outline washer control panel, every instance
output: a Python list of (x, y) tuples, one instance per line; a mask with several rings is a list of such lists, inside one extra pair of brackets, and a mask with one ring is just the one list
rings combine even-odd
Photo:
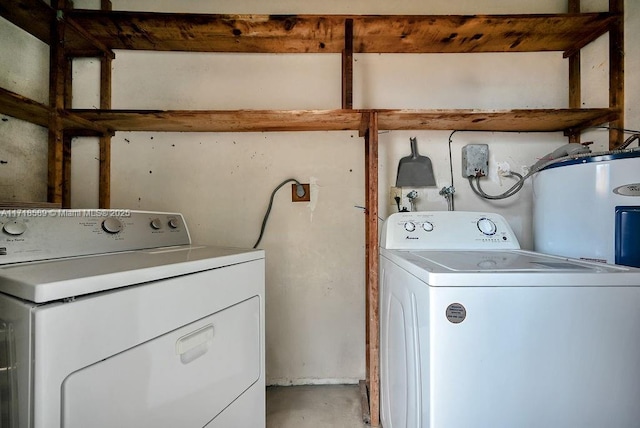
[(12, 263), (34, 261), (67, 257), (183, 245), (192, 243), (182, 214), (123, 210), (91, 210), (11, 209), (0, 210), (0, 265)]
[(392, 214), (383, 224), (380, 241), (380, 246), (387, 249), (428, 250), (446, 249), (463, 250), (502, 249), (520, 249), (517, 238), (505, 218), (498, 214), (492, 213), (461, 211), (433, 211), (431, 212), (403, 212)]

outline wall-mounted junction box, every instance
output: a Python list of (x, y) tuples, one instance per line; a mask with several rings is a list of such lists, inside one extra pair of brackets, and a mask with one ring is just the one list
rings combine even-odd
[(488, 156), (489, 150), (487, 144), (468, 144), (462, 148), (462, 173), (463, 177), (480, 177), (488, 175)]
[(309, 202), (310, 200), (310, 188), (308, 183), (302, 185), (304, 189), (305, 193), (303, 196), (298, 196), (297, 191), (297, 186), (295, 183), (291, 185), (292, 191), (292, 202)]

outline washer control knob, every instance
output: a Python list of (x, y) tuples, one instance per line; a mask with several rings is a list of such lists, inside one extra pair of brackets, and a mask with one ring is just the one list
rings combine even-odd
[(171, 229), (175, 229), (179, 227), (180, 223), (179, 222), (176, 218), (170, 218), (168, 221), (168, 225)]
[(414, 223), (412, 222), (406, 222), (404, 225), (404, 229), (409, 232), (411, 232), (415, 231), (416, 227)]
[(434, 227), (432, 223), (428, 222), (424, 222), (422, 226), (424, 231), (430, 232), (433, 231)]
[(22, 234), (26, 231), (27, 227), (25, 223), (20, 220), (14, 220), (9, 222), (4, 225), (2, 230), (6, 233), (10, 235), (17, 236)]
[(477, 221), (477, 226), (478, 228), (483, 234), (488, 235), (493, 235), (497, 232), (497, 227), (495, 223), (491, 220), (487, 218), (481, 218), (481, 219)]
[(150, 223), (151, 228), (155, 230), (158, 230), (162, 228), (162, 223), (160, 219), (158, 218), (154, 218)]
[(123, 226), (122, 225), (121, 221), (114, 217), (109, 217), (102, 221), (102, 229), (106, 232), (111, 234), (115, 234), (121, 231)]

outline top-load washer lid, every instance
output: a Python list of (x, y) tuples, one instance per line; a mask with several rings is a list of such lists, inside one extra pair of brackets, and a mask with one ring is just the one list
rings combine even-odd
[(493, 213), (454, 211), (414, 212), (392, 214), (383, 224), (379, 254), (412, 274), (431, 286), (468, 287), (479, 286), (495, 287), (502, 286), (592, 286), (609, 285), (640, 286), (640, 269), (586, 262), (569, 258), (551, 256), (519, 249), (517, 238), (507, 222), (502, 216)]
[(382, 249), (381, 256), (420, 279), (427, 285), (437, 287), (502, 287), (597, 286), (640, 286), (640, 269), (589, 262), (548, 255), (522, 250), (457, 251), (453, 250), (435, 251), (394, 250)]
[(264, 258), (264, 251), (200, 246), (193, 246), (182, 214), (120, 210), (61, 210), (13, 209), (0, 211), (0, 292), (37, 303), (69, 298), (112, 289)]

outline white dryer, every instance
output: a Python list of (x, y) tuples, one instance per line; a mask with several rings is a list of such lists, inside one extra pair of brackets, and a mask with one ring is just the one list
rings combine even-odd
[(114, 210), (7, 210), (0, 213), (0, 393), (2, 397), (1, 428), (220, 427), (265, 427), (264, 339), (264, 251), (193, 245), (181, 214)]
[(381, 381), (381, 417), (384, 428), (567, 428), (637, 427), (640, 417), (640, 269), (599, 264), (521, 250), (515, 236), (505, 219), (497, 214), (469, 212), (412, 212), (392, 214), (382, 227), (380, 255)]

